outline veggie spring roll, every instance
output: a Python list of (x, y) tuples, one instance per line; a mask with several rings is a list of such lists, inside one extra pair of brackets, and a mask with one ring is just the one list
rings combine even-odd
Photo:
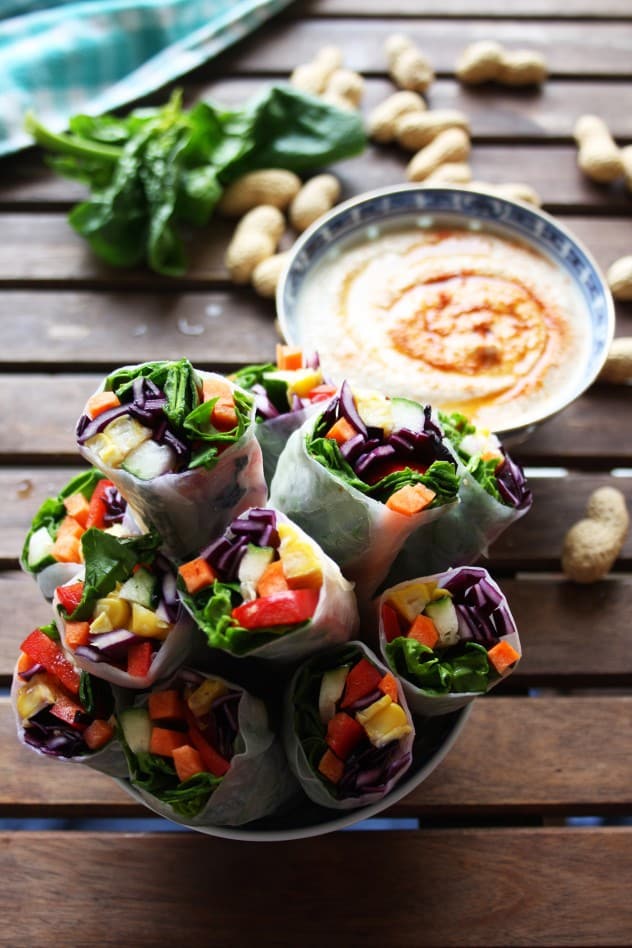
[(392, 789), (408, 769), (412, 761), (412, 749), (415, 732), (402, 687), (363, 642), (351, 642), (346, 645), (311, 658), (298, 669), (289, 686), (284, 724), (284, 740), (289, 764), (305, 793), (317, 804), (336, 809), (349, 809), (376, 802)]
[(287, 767), (281, 745), (270, 729), (265, 704), (240, 686), (215, 676), (182, 669), (170, 683), (138, 699), (134, 707), (122, 711), (119, 717), (131, 782), (147, 805), (162, 816), (187, 825), (240, 825), (271, 814), (294, 792), (295, 786)]
[(477, 696), (485, 693), (513, 670), (521, 656), (521, 647), (517, 629), (505, 596), (484, 568), (465, 566), (396, 585), (386, 590), (379, 600), (379, 632), (381, 652), (392, 672), (400, 678), (411, 709), (418, 714), (431, 715), (449, 713), (469, 703)]
[(22, 568), (33, 575), (45, 599), (52, 599), (54, 589), (76, 575), (82, 564), (82, 556), (80, 539), (86, 529), (93, 527), (118, 536), (130, 536), (140, 532), (128, 508), (127, 503), (111, 480), (94, 468), (74, 476), (55, 498), (47, 498), (37, 512), (25, 540), (20, 560)]
[(184, 557), (200, 547), (209, 535), (216, 535), (242, 509), (264, 502), (267, 495), (260, 448), (255, 436), (254, 398), (218, 374), (197, 372), (185, 358), (177, 362), (153, 362), (121, 368), (108, 377), (87, 403), (76, 428), (80, 453), (115, 482), (145, 529), (160, 532), (167, 552)]
[(323, 553), (318, 544), (281, 513), (269, 508), (252, 508), (234, 520), (224, 534), (193, 559), (179, 566), (179, 588), (183, 603), (207, 637), (209, 645), (237, 656), (252, 655), (262, 658), (285, 661), (298, 659), (326, 646), (346, 641), (355, 633), (358, 622), (357, 607), (352, 585), (342, 575), (337, 565)]
[(115, 734), (114, 698), (110, 684), (79, 670), (62, 651), (56, 627), (54, 623), (33, 630), (22, 643), (12, 683), (11, 696), (20, 741), (42, 755), (87, 764), (93, 768), (118, 777), (126, 775), (127, 769), (124, 755)]
[(246, 366), (230, 377), (240, 386), (254, 395), (256, 407), (256, 434), (262, 449), (266, 482), (270, 484), (275, 471), (278, 459), (290, 435), (302, 425), (306, 419), (335, 394), (336, 388), (324, 379), (317, 354), (305, 357), (300, 349), (286, 345), (276, 344), (276, 364), (270, 363)]
[(439, 421), (458, 462), (457, 472), (459, 477), (459, 504), (447, 512), (445, 516), (427, 529), (422, 529), (410, 537), (395, 562), (389, 575), (389, 583), (439, 571), (451, 566), (466, 565), (487, 554), (489, 546), (513, 523), (529, 511), (532, 504), (532, 495), (521, 467), (507, 454), (497, 436), (486, 429), (478, 428), (460, 413), (446, 414), (439, 412)]
[(354, 392), (346, 382), (324, 410), (292, 435), (279, 460), (271, 488), (270, 504), (285, 512), (313, 537), (340, 566), (345, 575), (356, 582), (357, 597), (362, 601), (376, 589), (409, 534), (444, 514), (457, 499), (458, 482), (455, 459), (444, 444), (442, 432), (431, 417), (431, 409), (403, 398), (390, 398), (375, 392)]
[(177, 596), (175, 571), (168, 560), (157, 550), (161, 539), (152, 534), (126, 539), (120, 539), (90, 528), (81, 538), (85, 566), (84, 573), (56, 589), (53, 601), (62, 644), (82, 670), (119, 686), (140, 689), (171, 673), (185, 661), (192, 643), (192, 623)]

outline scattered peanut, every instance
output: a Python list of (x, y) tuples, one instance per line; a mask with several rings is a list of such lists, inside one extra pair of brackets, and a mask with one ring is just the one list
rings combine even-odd
[(393, 34), (387, 40), (385, 46), (389, 74), (399, 88), (420, 92), (424, 92), (430, 85), (434, 79), (434, 72), (432, 66), (426, 58), (408, 37), (402, 34)]
[(279, 209), (270, 205), (261, 205), (249, 211), (238, 223), (225, 255), (225, 264), (234, 283), (243, 284), (249, 281), (257, 265), (274, 254), (285, 227), (285, 218)]
[(629, 529), (629, 517), (624, 495), (614, 487), (601, 487), (590, 496), (586, 510), (586, 517), (573, 525), (567, 533), (564, 540), (561, 560), (563, 571), (568, 578), (580, 583), (591, 583), (603, 578), (611, 569), (621, 550)]
[(343, 68), (339, 68), (334, 71), (328, 82), (324, 93), (324, 97), (331, 95), (338, 96), (348, 102), (350, 107), (354, 108), (358, 108), (361, 102), (364, 91), (364, 82), (363, 78), (359, 73), (349, 69)]
[(456, 64), (456, 75), (465, 84), (477, 84), (493, 81), (508, 85), (525, 85), (542, 83), (547, 77), (547, 66), (545, 60), (539, 53), (529, 50), (507, 50), (499, 43), (492, 41), (482, 41), (471, 44), (464, 49)]
[(377, 142), (386, 143), (392, 141), (395, 137), (395, 131), (398, 120), (405, 115), (425, 112), (426, 104), (419, 94), (409, 90), (402, 90), (390, 96), (373, 109), (368, 117), (368, 129), (370, 137)]
[(579, 167), (592, 180), (603, 183), (612, 182), (624, 174), (624, 166), (621, 153), (611, 136), (606, 123), (596, 115), (583, 115), (577, 121), (574, 128), (574, 137), (579, 147), (578, 158)]
[(617, 337), (612, 342), (606, 360), (599, 376), (600, 381), (621, 384), (632, 382), (632, 337)]
[(407, 113), (400, 117), (395, 124), (396, 137), (399, 144), (411, 151), (417, 151), (427, 145), (441, 132), (449, 128), (460, 128), (467, 132), (469, 131), (469, 120), (462, 112), (452, 109), (439, 109), (430, 111)]
[(442, 164), (449, 162), (462, 162), (468, 158), (470, 150), (470, 143), (468, 135), (460, 128), (451, 128), (442, 132), (424, 148), (415, 154), (407, 166), (406, 173), (409, 180), (418, 181), (425, 179)]
[(325, 46), (320, 49), (312, 61), (298, 66), (291, 72), (290, 83), (302, 91), (314, 95), (319, 95), (324, 92), (331, 76), (342, 64), (342, 52), (337, 46)]
[(341, 189), (340, 183), (336, 177), (331, 174), (320, 174), (307, 181), (295, 197), (289, 209), (289, 216), (291, 224), (297, 231), (302, 232), (321, 216), (332, 208), (339, 198)]
[(632, 255), (627, 255), (616, 260), (609, 268), (606, 275), (608, 283), (614, 298), (621, 301), (627, 301), (632, 300)]
[(520, 183), (502, 183), (498, 184), (479, 181), (471, 181), (468, 186), (469, 188), (495, 196), (506, 198), (510, 200), (525, 202), (539, 207), (542, 203), (540, 196), (533, 188), (526, 184)]
[(472, 175), (470, 165), (465, 162), (447, 162), (437, 167), (437, 168), (423, 180), (423, 185), (434, 186), (442, 184), (466, 185), (471, 181)]
[(218, 204), (218, 210), (227, 217), (240, 217), (248, 211), (260, 205), (271, 205), (284, 211), (301, 188), (301, 179), (293, 172), (283, 169), (270, 168), (250, 172), (237, 179), (226, 188)]
[(251, 281), (254, 288), (259, 295), (268, 298), (273, 298), (276, 292), (276, 288), (287, 259), (289, 255), (289, 251), (278, 253), (261, 261), (252, 272)]

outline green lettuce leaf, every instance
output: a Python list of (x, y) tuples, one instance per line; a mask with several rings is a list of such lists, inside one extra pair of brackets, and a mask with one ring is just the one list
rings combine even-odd
[(167, 401), (164, 411), (170, 422), (177, 428), (181, 428), (189, 414), (199, 405), (199, 389), (201, 385), (200, 377), (187, 358), (176, 361), (161, 361), (145, 363), (139, 366), (121, 368), (106, 378), (105, 388), (114, 392), (123, 403), (130, 399), (134, 381), (141, 376), (151, 381), (165, 394)]
[(132, 776), (132, 781), (135, 786), (154, 796), (162, 802), (171, 806), (177, 814), (185, 818), (195, 817), (204, 806), (213, 792), (223, 779), (206, 772), (197, 774), (181, 783), (173, 765), (163, 757), (146, 752), (133, 754), (126, 743), (119, 727), (118, 734), (126, 755)]
[(465, 692), (478, 692), (483, 693), (487, 690), (491, 668), (486, 649), (477, 643), (468, 642), (456, 652), (452, 649), (443, 656), (414, 639), (406, 637), (397, 637), (386, 645), (385, 650), (387, 659), (392, 671), (418, 687), (426, 694), (431, 695)]
[(501, 503), (505, 504), (498, 488), (495, 473), (498, 463), (498, 459), (492, 459), (485, 461), (478, 455), (473, 456), (462, 450), (461, 445), (463, 438), (467, 435), (476, 433), (477, 429), (466, 416), (458, 412), (448, 413), (439, 412), (439, 420), (447, 438), (452, 444), (461, 462), (474, 480), (492, 497)]
[(44, 626), (40, 626), (40, 631), (52, 640), (59, 643), (61, 641), (61, 637), (58, 629), (55, 623), (52, 622)]
[(199, 450), (194, 453), (189, 464), (189, 468), (212, 465), (217, 458), (219, 446), (233, 444), (239, 441), (244, 434), (250, 422), (250, 415), (253, 404), (253, 398), (249, 395), (236, 389), (233, 394), (237, 423), (235, 427), (228, 431), (220, 431), (213, 426), (210, 419), (217, 398), (213, 398), (198, 405), (184, 420), (183, 429), (189, 439), (204, 442)]

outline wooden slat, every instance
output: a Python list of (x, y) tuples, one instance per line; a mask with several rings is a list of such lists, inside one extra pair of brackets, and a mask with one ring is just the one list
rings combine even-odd
[[(517, 669), (502, 687), (505, 691), (545, 684), (568, 688), (582, 685), (621, 686), (632, 684), (632, 651), (629, 644), (629, 631), (632, 620), (632, 578), (626, 575), (612, 575), (604, 581), (586, 586), (578, 586), (559, 577), (545, 577), (522, 574), (520, 580), (499, 578), (500, 585), (507, 598), (521, 635), (524, 655)], [(20, 642), (32, 628), (51, 621), (51, 608), (42, 598), (32, 578), (16, 571), (0, 572), (0, 600), (11, 604), (11, 621), (0, 640), (0, 681), (10, 681)], [(592, 646), (596, 629), (603, 630), (598, 648)], [(494, 556), (492, 561), (480, 561), (494, 572), (494, 563), (503, 562)]]
[[(25, 464), (63, 463), (72, 464), (77, 456), (74, 444), (74, 425), (87, 398), (102, 380), (102, 375), (87, 374), (51, 376), (26, 374), (19, 376), (8, 374), (0, 376), (0, 400), (9, 405), (19, 392), (20, 416), (4, 414), (0, 417), (0, 460)], [(595, 385), (567, 408), (541, 426), (525, 443), (512, 449), (512, 453), (523, 463), (595, 467), (601, 469), (632, 465), (632, 429), (626, 422), (627, 403), (621, 386)], [(217, 363), (218, 353), (213, 350), (211, 341), (207, 350), (201, 340), (196, 364), (203, 368)]]
[(632, 24), (597, 22), (590, 25), (588, 39), (586, 27), (578, 22), (475, 20), (448, 21), (437, 19), (412, 20), (404, 24), (396, 18), (379, 17), (374, 19), (345, 18), (304, 20), (276, 20), (264, 26), (255, 37), (241, 43), (232, 51), (210, 63), (196, 74), (214, 75), (239, 72), (246, 73), (256, 72), (271, 73), (288, 72), (298, 63), (308, 61), (320, 47), (334, 41), (344, 50), (346, 65), (362, 72), (384, 74), (386, 66), (383, 44), (389, 33), (405, 31), (430, 58), (437, 72), (451, 75), (459, 53), (470, 42), (493, 39), (509, 46), (534, 49), (544, 54), (552, 76), (629, 77), (632, 73), (629, 51), (632, 44)]
[[(424, 0), (423, 5), (417, 0), (398, 0), (388, 8), (392, 16), (422, 18), (440, 16), (444, 18), (458, 17), (475, 18), (485, 18), (489, 17), (519, 19), (547, 18), (556, 19), (593, 18), (597, 19), (618, 18), (630, 18), (630, 6), (628, 0), (600, 0), (599, 4), (591, 0), (567, 0), (563, 3), (552, 4), (550, 0), (512, 0), (511, 4), (504, 0)], [(384, 0), (308, 0), (302, 4), (301, 16), (316, 16), (339, 17), (356, 16), (360, 18), (384, 16)]]
[[(232, 230), (232, 225), (225, 221), (214, 221), (205, 229), (200, 229), (193, 243), (188, 242), (189, 264), (187, 275), (177, 280), (158, 276), (147, 270), (120, 270), (108, 267), (94, 256), (86, 242), (69, 227), (63, 214), (0, 214), (0, 230), (12, 233), (12, 243), (0, 245), (0, 281), (11, 285), (42, 282), (62, 289), (89, 283), (113, 290), (137, 286), (155, 292), (157, 288), (182, 289), (194, 287), (199, 289), (213, 282), (228, 280), (228, 274), (222, 261)], [(629, 221), (625, 219), (579, 217), (571, 215), (560, 219), (591, 250), (603, 269), (629, 251)], [(365, 183), (371, 187), (404, 182), (402, 178), (389, 180), (370, 180)], [(546, 157), (546, 152), (539, 151), (539, 161)], [(504, 180), (517, 177), (506, 173)]]
[[(478, 700), (453, 749), (426, 781), (388, 811), (391, 816), (474, 818), (494, 814), (504, 816), (523, 814), (562, 815), (627, 813), (632, 809), (632, 786), (629, 759), (629, 730), (632, 725), (632, 697), (565, 697), (543, 698), (496, 697)], [(46, 759), (17, 743), (12, 711), (6, 699), (0, 699), (0, 813), (6, 816), (48, 816), (127, 815), (143, 812), (110, 778), (79, 765)]]
[[(627, 885), (632, 867), (632, 832), (631, 828), (579, 830), (553, 828), (536, 830), (488, 829), (389, 833), (379, 841), (374, 834), (355, 833), (280, 844), (244, 844), (180, 834), (114, 837), (110, 834), (2, 834), (0, 841), (5, 857), (5, 931), (18, 933), (21, 944), (43, 945), (53, 917), (57, 932), (75, 931), (82, 945), (117, 946), (131, 939), (138, 947), (160, 944), (196, 945), (208, 942), (251, 947), (254, 937), (263, 944), (300, 944), (303, 948), (360, 943), (367, 948), (417, 948), (421, 946), (612, 946), (629, 944), (632, 914)], [(28, 911), (21, 908), (22, 878), (43, 880), (29, 890)]]

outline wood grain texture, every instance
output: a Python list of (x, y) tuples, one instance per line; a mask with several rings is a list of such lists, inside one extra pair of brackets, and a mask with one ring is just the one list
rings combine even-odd
[[(81, 945), (117, 946), (132, 937), (135, 946), (154, 946), (158, 944), (199, 945), (210, 938), (218, 945), (251, 946), (255, 932), (258, 943), (321, 948), (323, 944), (403, 947), (442, 946), (616, 946), (629, 944), (632, 916), (627, 884), (632, 867), (632, 829), (550, 829), (437, 830), (417, 833), (391, 832), (376, 840), (376, 834), (356, 833), (278, 844), (239, 843), (179, 834), (136, 835), (3, 833), (0, 840), (6, 872), (5, 932), (20, 932), (21, 943), (38, 948), (48, 945), (52, 918), (57, 931), (69, 932), (80, 923)], [(28, 911), (22, 910), (20, 879), (35, 873), (47, 882), (29, 887)], [(273, 886), (261, 884), (273, 867)], [(344, 886), (331, 886), (335, 878), (348, 880)], [(255, 884), (244, 882), (244, 865)], [(79, 866), (83, 885), (75, 885)]]
[[(432, 818), (442, 817), (474, 819), (493, 814), (504, 817), (530, 814), (553, 815), (626, 813), (632, 807), (632, 784), (628, 750), (632, 713), (632, 697), (550, 697), (544, 698), (490, 697), (478, 700), (455, 746), (427, 780), (389, 810), (390, 816)], [(0, 699), (0, 815), (28, 816), (149, 815), (107, 777), (77, 763), (47, 760), (17, 742), (13, 714), (7, 699)]]
[(588, 34), (585, 26), (579, 22), (524, 20), (465, 19), (457, 21), (434, 19), (411, 20), (403, 24), (398, 19), (382, 16), (372, 19), (356, 18), (278, 19), (265, 25), (257, 34), (199, 70), (195, 75), (223, 75), (236, 72), (274, 74), (290, 71), (296, 64), (310, 60), (319, 48), (333, 41), (344, 50), (346, 66), (370, 74), (385, 74), (386, 66), (383, 44), (388, 34), (404, 31), (428, 56), (439, 74), (452, 74), (458, 55), (469, 42), (492, 39), (510, 47), (529, 48), (542, 53), (547, 60), (551, 76), (629, 77), (632, 73), (629, 51), (632, 44), (632, 22), (611, 23), (599, 21), (590, 24)]
[[(543, 18), (557, 19), (588, 18), (602, 19), (613, 18), (631, 18), (629, 0), (600, 0), (599, 4), (591, 0), (567, 0), (563, 3), (552, 4), (550, 0), (501, 0), (424, 0), (423, 5), (417, 0), (397, 0), (389, 5), (389, 16), (422, 18), (440, 16), (444, 18), (456, 17), (463, 18)], [(382, 17), (384, 12), (384, 0), (304, 0), (301, 9), (302, 16), (335, 16)]]

